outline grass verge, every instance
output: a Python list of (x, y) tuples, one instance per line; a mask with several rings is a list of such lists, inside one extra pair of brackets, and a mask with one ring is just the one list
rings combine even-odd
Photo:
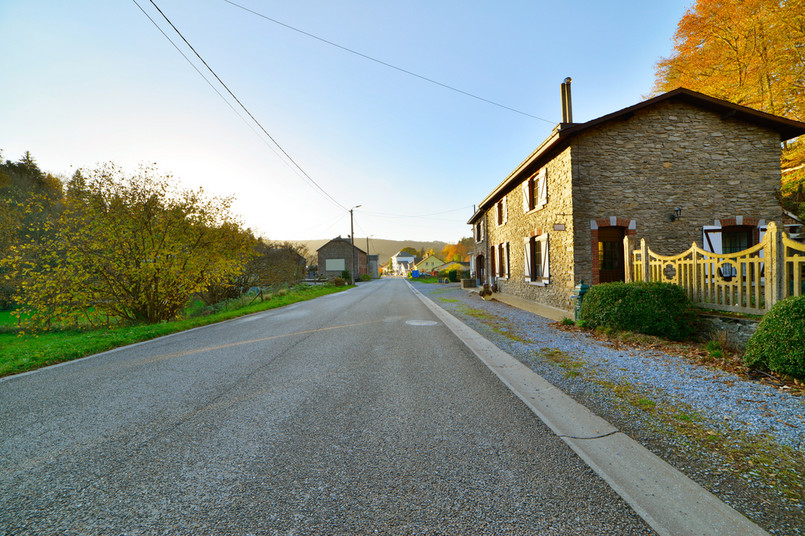
[(542, 348), (537, 355), (563, 369), (568, 377), (583, 376), (584, 380), (597, 384), (611, 392), (616, 402), (628, 414), (634, 414), (629, 410), (636, 410), (645, 417), (640, 419), (654, 434), (682, 438), (693, 452), (709, 452), (719, 457), (723, 465), (746, 481), (757, 481), (780, 492), (797, 505), (805, 503), (805, 452), (779, 443), (767, 435), (751, 435), (744, 432), (732, 430), (726, 431), (714, 421), (704, 417), (685, 404), (678, 403), (670, 404), (657, 399), (656, 395), (645, 391), (627, 381), (614, 382), (600, 378), (594, 369), (585, 367), (585, 362), (564, 352), (548, 348)]
[(417, 278), (410, 278), (411, 281), (415, 281), (415, 282), (428, 284), (439, 283), (439, 278), (434, 276), (423, 276), (421, 275)]
[(276, 308), (353, 288), (352, 287), (315, 286), (294, 289), (283, 295), (276, 295), (272, 299), (200, 317), (190, 318), (159, 324), (85, 330), (70, 330), (32, 334), (19, 334), (12, 332), (0, 333), (0, 377), (24, 372), (90, 355), (122, 346), (226, 320), (253, 313)]

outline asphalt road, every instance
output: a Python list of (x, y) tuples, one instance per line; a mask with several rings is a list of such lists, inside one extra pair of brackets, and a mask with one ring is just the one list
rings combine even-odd
[(646, 524), (515, 396), (415, 297), (402, 280), (388, 279), (364, 284), (350, 291), (128, 347), (75, 362), (0, 381), (0, 534), (653, 534)]

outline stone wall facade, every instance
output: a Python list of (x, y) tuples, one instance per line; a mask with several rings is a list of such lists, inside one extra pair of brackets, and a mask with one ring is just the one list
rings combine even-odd
[[(604, 221), (616, 218), (619, 226), (631, 224), (636, 244), (644, 237), (653, 252), (663, 255), (675, 255), (688, 249), (694, 241), (702, 246), (702, 228), (720, 222), (723, 226), (740, 220), (745, 225), (766, 226), (771, 220), (781, 224), (782, 212), (774, 193), (780, 184), (780, 137), (778, 133), (746, 122), (724, 119), (718, 114), (684, 103), (668, 101), (637, 112), (629, 120), (609, 122), (581, 134), (571, 142), (576, 259), (577, 276), (593, 283), (597, 250), (595, 230)], [(670, 217), (676, 207), (683, 209), (680, 218), (672, 222)]]
[[(327, 259), (344, 259), (344, 269), (348, 270), (352, 273), (353, 271), (351, 267), (352, 257), (351, 251), (353, 247), (348, 240), (340, 237), (332, 240), (317, 250), (318, 262), (318, 274), (327, 278), (340, 277), (342, 270), (326, 270), (327, 263)], [(367, 257), (366, 253), (354, 246), (354, 261), (357, 271), (353, 274), (356, 280), (367, 273)]]
[[(505, 224), (497, 225), (495, 208), (487, 212), (488, 239), (486, 244), (487, 272), (489, 274), (491, 247), (508, 244), (509, 258), (509, 277), (495, 278), (500, 292), (508, 293), (564, 310), (571, 310), (570, 299), (575, 283), (573, 238), (574, 234), (573, 203), (571, 192), (571, 150), (566, 149), (537, 171), (545, 170), (547, 185), (547, 204), (529, 211), (525, 211), (521, 182), (506, 194), (507, 216)], [(548, 234), (549, 279), (538, 283), (527, 281), (525, 277), (525, 253), (526, 241), (533, 236)]]
[(740, 351), (745, 351), (747, 342), (756, 331), (760, 321), (753, 319), (731, 317), (712, 314), (703, 314), (698, 316), (696, 326), (696, 330), (697, 334), (701, 339), (706, 341), (717, 337), (720, 332), (724, 332), (727, 343), (729, 347)]
[[(619, 227), (637, 243), (644, 237), (653, 251), (666, 256), (683, 252), (694, 242), (701, 244), (703, 226), (740, 224), (761, 227), (772, 221), (780, 223), (782, 213), (774, 194), (780, 183), (780, 135), (775, 131), (746, 122), (722, 118), (718, 113), (677, 101), (664, 101), (615, 120), (607, 121), (576, 134), (540, 168), (527, 167), (501, 195), (506, 197), (506, 222), (498, 226), (495, 206), (489, 208), (474, 221), (484, 221), (483, 239), (475, 244), (474, 257), (484, 255), (485, 281), (497, 283), (500, 291), (564, 310), (571, 309), (570, 296), (581, 279), (588, 283), (598, 283), (598, 232), (601, 227)], [(548, 234), (550, 277), (546, 285), (528, 281), (525, 276), (525, 242), (530, 236)], [(544, 207), (528, 211), (524, 209), (521, 184), (541, 168), (547, 172), (548, 202)], [(491, 273), (491, 249), (501, 244), (508, 244), (509, 258), (508, 278)], [(676, 207), (682, 208), (681, 217), (672, 222), (670, 217)]]

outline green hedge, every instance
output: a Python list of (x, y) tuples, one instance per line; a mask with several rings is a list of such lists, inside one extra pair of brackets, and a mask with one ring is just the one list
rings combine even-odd
[(595, 285), (590, 288), (583, 299), (579, 320), (584, 327), (595, 328), (600, 327), (618, 330), (636, 332), (664, 337), (673, 340), (682, 340), (690, 337), (693, 333), (693, 321), (695, 317), (691, 303), (683, 289), (676, 285), (665, 283), (630, 283), (616, 282)]
[(748, 366), (764, 368), (798, 378), (805, 378), (805, 296), (788, 298), (774, 305), (760, 322), (756, 331), (748, 341), (744, 359)]

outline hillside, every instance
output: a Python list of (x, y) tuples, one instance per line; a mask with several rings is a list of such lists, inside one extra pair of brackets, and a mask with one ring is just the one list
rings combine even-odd
[[(441, 241), (421, 241), (407, 240), (401, 241), (370, 238), (369, 243), (368, 253), (374, 255), (379, 255), (379, 260), (381, 264), (386, 263), (390, 257), (405, 247), (412, 247), (418, 250), (431, 248), (438, 253), (445, 247), (446, 243)], [(311, 255), (315, 255), (316, 250), (329, 241), (331, 238), (326, 239), (308, 240), (291, 240), (290, 242), (305, 245)], [(355, 245), (363, 251), (367, 251), (367, 241), (366, 237), (355, 236)]]

